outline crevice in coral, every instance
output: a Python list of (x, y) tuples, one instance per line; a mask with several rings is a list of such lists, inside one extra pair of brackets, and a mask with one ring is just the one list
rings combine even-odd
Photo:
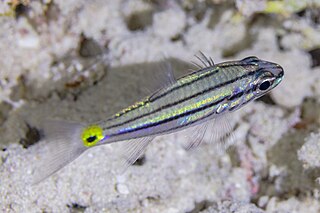
[(285, 51), (286, 50), (284, 46), (283, 46), (281, 41), (282, 41), (283, 36), (279, 34), (280, 35), (276, 35), (276, 39), (279, 51), (280, 50), (281, 51)]
[(143, 30), (149, 26), (153, 25), (152, 24), (152, 20), (153, 12), (152, 10), (147, 10), (143, 11), (140, 11), (132, 14), (128, 17), (126, 19), (126, 24), (129, 30), (134, 31), (138, 31)]
[(31, 146), (39, 141), (40, 141), (41, 137), (40, 131), (36, 128), (29, 125), (29, 124), (25, 124), (27, 125), (27, 129), (25, 137), (21, 139), (19, 143), (24, 147), (22, 148), (27, 148)]
[(0, 105), (0, 126), (4, 123), (8, 116), (10, 111), (11, 111), (13, 107), (9, 103), (3, 102), (1, 102)]
[(195, 207), (190, 211), (186, 212), (187, 213), (198, 213), (209, 208), (209, 207), (213, 205), (213, 202), (211, 202), (207, 200), (202, 200), (204, 201), (198, 202), (195, 203)]
[(307, 52), (310, 54), (310, 55), (312, 59), (312, 66), (313, 68), (316, 67), (320, 66), (320, 48), (316, 48), (314, 49), (313, 49)]
[(19, 4), (15, 6), (14, 11), (15, 11), (15, 15), (16, 19), (17, 19), (23, 16), (27, 16), (29, 11), (30, 11), (30, 7), (26, 4), (20, 3)]
[(132, 165), (136, 166), (140, 166), (144, 165), (144, 164), (146, 161), (145, 155), (143, 155), (135, 161)]
[(85, 211), (87, 207), (88, 206), (84, 206), (76, 203), (71, 203), (73, 204), (67, 204), (68, 209), (69, 207), (69, 212), (72, 213), (80, 213), (85, 212)]
[(306, 100), (305, 98), (301, 107), (301, 119), (294, 127), (294, 128), (299, 129), (304, 129), (310, 132), (317, 132), (320, 126), (319, 122), (320, 116), (320, 105), (317, 101), (316, 99), (310, 98), (306, 98)]
[[(246, 36), (241, 40), (227, 49), (223, 50), (223, 57), (233, 57), (239, 53), (247, 49), (251, 48), (256, 41), (258, 33), (257, 29), (261, 27), (265, 28), (267, 27), (278, 28), (282, 27), (279, 21), (275, 19), (270, 16), (262, 14), (254, 14), (246, 23)], [(269, 19), (275, 20), (270, 23)], [(278, 49), (281, 49), (280, 45)], [(274, 35), (277, 36), (279, 35)]]
[(320, 171), (314, 170), (307, 170), (303, 168), (302, 162), (299, 161), (297, 157), (297, 150), (301, 147), (304, 142), (304, 138), (308, 135), (308, 131), (304, 130), (297, 130), (286, 135), (273, 147), (267, 153), (269, 165), (275, 165), (279, 170), (279, 174), (271, 176), (270, 177), (269, 168), (266, 168), (261, 172), (260, 187), (258, 194), (256, 195), (256, 199), (262, 196), (277, 197), (281, 200), (289, 199), (291, 196), (304, 197), (311, 193), (315, 188), (319, 188), (316, 182), (316, 178), (320, 176)]
[(95, 57), (99, 55), (103, 54), (104, 50), (102, 50), (102, 48), (95, 40), (91, 38), (87, 38), (83, 35), (82, 34), (79, 45), (79, 49), (78, 51), (80, 56), (86, 58)]
[(211, 1), (210, 1), (208, 2), (207, 3), (207, 7), (211, 8), (212, 10), (212, 12), (209, 23), (208, 24), (208, 28), (210, 29), (214, 29), (215, 27), (219, 22), (222, 16), (225, 11), (230, 9), (231, 8), (233, 3), (232, 2), (228, 2), (220, 3), (218, 4)]
[(223, 57), (232, 57), (236, 55), (240, 52), (246, 49), (250, 48), (255, 41), (256, 39), (256, 35), (252, 33), (247, 30), (247, 35), (240, 41), (230, 47), (230, 48), (223, 50), (223, 54), (222, 52)]
[[(13, 88), (12, 86), (12, 91), (10, 97), (11, 100), (14, 101), (18, 101), (26, 98), (27, 91), (27, 87), (26, 83), (27, 81), (25, 75), (21, 74), (17, 79), (17, 83)], [(26, 72), (27, 74), (27, 71)]]
[(46, 21), (47, 23), (51, 21), (51, 22), (53, 21), (57, 21), (59, 18), (61, 14), (59, 13), (61, 13), (60, 8), (53, 2), (55, 1), (51, 1), (45, 5), (47, 5), (47, 8), (45, 12), (44, 16), (46, 19)]
[(320, 24), (320, 8), (316, 8), (316, 7), (314, 8), (306, 8), (296, 13), (299, 17), (304, 17), (309, 20), (312, 24), (316, 26)]

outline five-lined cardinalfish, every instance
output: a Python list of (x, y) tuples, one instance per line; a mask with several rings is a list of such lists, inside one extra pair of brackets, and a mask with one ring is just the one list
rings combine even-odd
[[(262, 60), (256, 57), (248, 57), (238, 61), (230, 61), (217, 64), (213, 63), (212, 59), (202, 54), (202, 57), (198, 57), (203, 64), (198, 70), (177, 79), (173, 77), (172, 70), (168, 67), (167, 73), (168, 82), (149, 96), (117, 113), (103, 121), (87, 125), (67, 122), (54, 122), (50, 125), (48, 142), (55, 144), (50, 149), (50, 156), (46, 156), (47, 164), (37, 172), (35, 182), (38, 182), (54, 173), (78, 157), (85, 151), (95, 146), (117, 142), (127, 143), (128, 147), (127, 160), (128, 164), (133, 164), (143, 152), (148, 144), (152, 141), (155, 136), (174, 132), (197, 125), (206, 125), (206, 122), (213, 121), (222, 116), (238, 109), (255, 99), (265, 94), (277, 86), (282, 80), (284, 73), (283, 68), (278, 64)], [(197, 145), (198, 143), (190, 145), (192, 146)]]

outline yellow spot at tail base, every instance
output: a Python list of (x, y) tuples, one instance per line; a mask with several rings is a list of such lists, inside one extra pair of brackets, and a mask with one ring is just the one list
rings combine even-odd
[(97, 144), (97, 142), (98, 142), (103, 139), (103, 131), (101, 127), (97, 125), (93, 125), (86, 127), (83, 131), (81, 136), (83, 143), (86, 147), (91, 147)]

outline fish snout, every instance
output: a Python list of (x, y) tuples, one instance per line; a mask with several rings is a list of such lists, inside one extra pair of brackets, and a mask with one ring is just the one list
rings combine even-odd
[(275, 76), (274, 77), (278, 78), (282, 78), (284, 74), (284, 69), (278, 64), (266, 61), (262, 61), (259, 65), (259, 69), (262, 69), (271, 73)]

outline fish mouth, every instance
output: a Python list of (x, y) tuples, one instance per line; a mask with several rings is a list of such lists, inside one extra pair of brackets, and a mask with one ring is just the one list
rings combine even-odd
[(271, 72), (278, 78), (282, 78), (284, 75), (284, 71), (282, 67), (280, 65), (276, 64), (276, 66), (271, 68), (272, 71)]

